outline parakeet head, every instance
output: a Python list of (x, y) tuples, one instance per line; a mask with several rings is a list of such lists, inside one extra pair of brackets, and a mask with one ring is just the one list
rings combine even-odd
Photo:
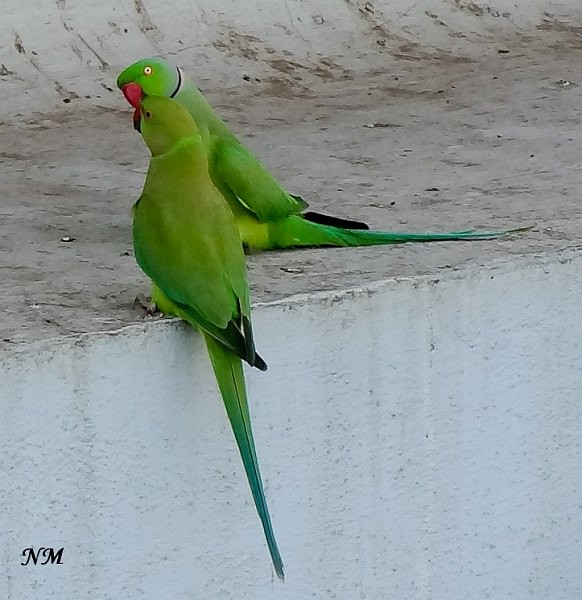
[(183, 75), (180, 69), (172, 66), (163, 59), (152, 57), (135, 62), (124, 70), (117, 78), (117, 85), (127, 100), (134, 108), (134, 125), (139, 131), (140, 117), (140, 102), (143, 96), (164, 96), (172, 98), (180, 91), (183, 81)]
[(172, 148), (179, 142), (184, 139), (199, 135), (199, 130), (194, 120), (190, 114), (179, 102), (164, 96), (147, 96), (142, 98), (139, 106), (141, 117), (141, 132), (144, 140), (154, 157), (166, 152)]

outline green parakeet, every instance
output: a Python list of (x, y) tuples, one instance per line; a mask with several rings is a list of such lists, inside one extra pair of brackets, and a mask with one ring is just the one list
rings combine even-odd
[(140, 106), (142, 135), (152, 154), (142, 194), (133, 209), (133, 240), (136, 260), (155, 285), (157, 297), (170, 312), (177, 315), (202, 332), (218, 384), (242, 458), (256, 507), (260, 518), (277, 576), (284, 579), (284, 567), (275, 539), (262, 484), (253, 438), (241, 359), (261, 370), (266, 370), (267, 365), (255, 350), (251, 322), (251, 310), (244, 253), (232, 211), (209, 177), (207, 156), (199, 129), (187, 110), (173, 99), (151, 96), (143, 99)]
[(237, 138), (217, 115), (199, 90), (186, 78), (181, 70), (158, 58), (148, 58), (132, 64), (118, 76), (117, 84), (135, 110), (134, 122), (139, 130), (141, 97), (153, 95), (174, 98), (188, 110), (198, 125), (208, 157), (210, 176), (232, 209), (244, 246), (251, 251), (296, 247), (382, 245), (407, 242), (425, 242), (451, 240), (479, 240), (496, 238), (529, 228), (490, 232), (461, 231), (442, 233), (406, 233), (369, 231), (366, 224), (305, 211), (308, 205), (304, 200), (285, 191), (277, 181)]

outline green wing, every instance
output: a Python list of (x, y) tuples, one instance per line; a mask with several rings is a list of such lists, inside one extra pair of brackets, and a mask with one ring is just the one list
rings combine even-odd
[[(148, 194), (144, 193), (134, 208), (134, 248), (137, 262), (176, 310), (173, 312), (192, 324), (199, 326), (251, 365), (261, 369), (267, 368), (265, 363), (255, 352), (250, 321), (250, 302), (244, 255), (239, 238), (233, 224), (233, 234), (219, 239), (212, 232), (223, 231), (225, 220), (233, 220), (228, 207), (221, 198), (215, 209), (205, 214), (203, 223), (189, 210), (171, 211), (166, 203), (166, 210), (157, 210), (164, 202), (149, 201)], [(172, 236), (163, 234), (171, 230)], [(220, 273), (223, 277), (216, 277), (216, 273)]]
[(232, 139), (215, 138), (212, 143), (212, 160), (210, 168), (217, 179), (234, 193), (244, 206), (254, 213), (261, 222), (270, 222), (282, 220), (292, 214), (301, 212), (309, 206), (302, 198), (288, 194), (283, 190), (277, 181), (257, 159), (241, 145)]
[(258, 354), (255, 349), (250, 319), (242, 315), (240, 311), (230, 319), (226, 327), (221, 328), (209, 321), (197, 310), (193, 307), (174, 301), (168, 298), (174, 305), (176, 314), (191, 323), (193, 321), (224, 346), (252, 366), (264, 371), (268, 369), (264, 360)]

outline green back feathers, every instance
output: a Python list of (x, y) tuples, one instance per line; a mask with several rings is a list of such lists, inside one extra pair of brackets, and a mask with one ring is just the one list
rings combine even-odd
[(205, 150), (196, 124), (190, 114), (177, 101), (164, 97), (151, 96), (143, 98), (141, 105), (142, 136), (153, 154), (142, 195), (134, 213), (134, 244), (137, 262), (174, 306), (173, 312), (193, 324), (198, 324), (236, 354), (258, 368), (265, 368), (264, 362), (255, 354), (250, 323), (250, 302), (244, 254), (232, 212), (210, 178)]

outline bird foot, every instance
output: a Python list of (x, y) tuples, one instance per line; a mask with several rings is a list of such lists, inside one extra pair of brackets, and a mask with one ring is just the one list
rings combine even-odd
[(134, 305), (138, 306), (144, 310), (146, 314), (146, 316), (155, 317), (161, 316), (162, 314), (158, 309), (156, 304), (152, 300), (150, 297), (146, 297), (143, 293), (139, 293), (134, 300)]

